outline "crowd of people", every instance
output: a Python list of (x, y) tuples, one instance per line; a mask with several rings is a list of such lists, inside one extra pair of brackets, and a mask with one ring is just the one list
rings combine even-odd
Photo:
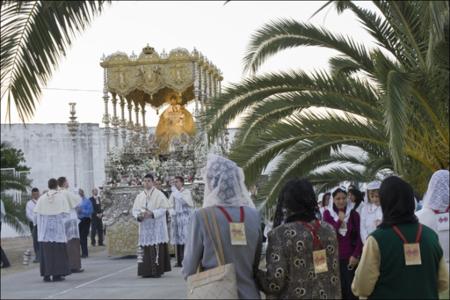
[[(317, 197), (311, 183), (306, 179), (293, 179), (286, 183), (280, 192), (272, 224), (261, 226), (261, 217), (245, 185), (244, 173), (233, 161), (217, 155), (209, 154), (203, 173), (205, 188), (202, 208), (196, 208), (189, 190), (184, 188), (184, 178), (178, 176), (173, 180), (169, 197), (152, 175), (148, 173), (142, 180), (143, 191), (136, 196), (131, 212), (139, 225), (138, 242), (142, 257), (138, 258), (138, 276), (158, 278), (172, 269), (169, 252), (169, 243), (176, 248), (176, 264), (172, 267), (181, 267), (184, 278), (191, 284), (193, 276), (232, 263), (235, 276), (236, 296), (242, 299), (259, 299), (262, 291), (268, 299), (317, 298), (324, 299), (391, 298), (438, 298), (439, 293), (448, 289), (449, 253), (449, 170), (438, 170), (431, 178), (420, 209), (412, 187), (400, 177), (392, 176), (368, 183), (365, 190), (361, 191), (355, 186), (339, 186)], [(80, 257), (88, 257), (87, 240), (90, 225), (93, 236), (98, 233), (98, 244), (103, 246), (102, 212), (97, 189), (89, 200), (81, 189), (78, 196), (68, 190), (67, 179), (49, 179), (47, 192), (40, 196), (37, 189), (32, 189), (32, 197), (27, 208), (36, 256), (44, 281), (59, 281), (71, 273), (82, 271)], [(191, 288), (187, 294), (196, 292)], [(95, 245), (94, 237), (90, 242)]]
[[(195, 211), (192, 216), (184, 257), (182, 273), (188, 281), (201, 270), (206, 271), (231, 262), (235, 266), (237, 296), (242, 299), (258, 299), (262, 291), (268, 299), (340, 299), (377, 298), (393, 299), (400, 298), (438, 298), (439, 293), (448, 289), (449, 179), (449, 170), (439, 170), (432, 177), (423, 201), (423, 209), (416, 213), (417, 203), (412, 187), (400, 177), (392, 176), (383, 180), (370, 182), (365, 192), (360, 191), (354, 186), (347, 188), (339, 186), (317, 199), (312, 184), (306, 179), (291, 179), (280, 192), (272, 227), (268, 234), (265, 269), (260, 268), (260, 255), (262, 248), (262, 231), (259, 225), (260, 216), (246, 189), (242, 170), (233, 162), (222, 157), (210, 155), (206, 166), (203, 208)], [(244, 231), (244, 243), (236, 243), (231, 224), (240, 224)], [(208, 232), (209, 221), (203, 216), (209, 212), (211, 218), (217, 221), (219, 236)], [(222, 245), (223, 257), (217, 254), (217, 245)], [(220, 291), (220, 286), (210, 286)], [(188, 292), (195, 293), (193, 286)]]
[[(31, 199), (26, 203), (25, 214), (28, 221), (33, 243), (34, 256), (33, 263), (41, 263), (41, 274), (45, 281), (61, 281), (70, 273), (77, 273), (85, 271), (81, 266), (81, 258), (88, 258), (88, 241), (89, 231), (91, 235), (91, 245), (96, 246), (96, 237), (98, 236), (98, 245), (103, 247), (103, 236), (104, 230), (102, 222), (102, 210), (97, 188), (93, 188), (90, 199), (85, 196), (84, 190), (79, 189), (75, 192), (69, 189), (69, 183), (65, 177), (59, 177), (57, 180), (53, 178), (48, 181), (48, 189), (41, 192), (35, 186), (31, 191)], [(2, 253), (2, 261), (7, 259), (6, 254)], [(10, 267), (10, 263), (2, 264), (2, 267)], [(68, 267), (68, 272), (65, 263), (67, 257)]]

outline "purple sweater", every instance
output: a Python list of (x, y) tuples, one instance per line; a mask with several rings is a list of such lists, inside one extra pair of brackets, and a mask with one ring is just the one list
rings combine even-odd
[[(325, 210), (323, 216), (323, 220), (332, 225), (336, 231), (338, 240), (339, 250), (339, 259), (348, 259), (352, 256), (360, 258), (363, 244), (360, 238), (360, 216), (356, 211), (352, 210), (349, 218), (347, 224), (347, 232), (345, 236), (339, 235), (338, 231), (342, 223), (339, 219), (336, 223), (328, 210)], [(354, 246), (351, 245), (351, 232), (355, 230), (356, 232), (356, 245)]]

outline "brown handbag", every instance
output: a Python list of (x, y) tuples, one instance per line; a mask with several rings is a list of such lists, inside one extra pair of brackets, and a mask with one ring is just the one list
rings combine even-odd
[[(214, 235), (208, 220), (208, 214), (205, 210), (201, 210), (202, 217), (203, 217), (207, 232), (213, 244), (216, 257), (219, 265), (217, 267), (201, 272), (198, 266), (197, 273), (188, 277), (187, 282), (188, 292), (187, 299), (239, 299), (238, 294), (236, 275), (235, 268), (233, 263), (225, 264), (225, 260), (223, 250), (219, 229), (214, 211), (210, 208), (212, 222), (214, 227)], [(218, 245), (216, 247), (216, 241)]]

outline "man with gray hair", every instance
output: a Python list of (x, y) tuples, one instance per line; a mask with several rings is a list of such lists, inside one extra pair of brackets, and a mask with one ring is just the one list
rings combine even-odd
[(95, 236), (98, 235), (98, 245), (100, 246), (104, 246), (103, 241), (103, 225), (102, 221), (103, 213), (101, 205), (100, 197), (98, 194), (98, 190), (99, 189), (95, 188), (92, 191), (92, 196), (90, 199), (91, 202), (93, 207), (93, 211), (91, 221), (91, 245), (95, 247), (96, 243)]

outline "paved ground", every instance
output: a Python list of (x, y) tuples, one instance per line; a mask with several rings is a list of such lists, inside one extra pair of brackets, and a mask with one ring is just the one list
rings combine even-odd
[(178, 299), (185, 298), (186, 292), (186, 285), (181, 275), (181, 268), (176, 268), (157, 279), (138, 277), (136, 258), (107, 258), (106, 249), (92, 254), (89, 258), (82, 259), (82, 264), (85, 271), (67, 276), (64, 282), (43, 282), (39, 274), (39, 264), (32, 264), (14, 272), (2, 270), (1, 277), (1, 299), (98, 299)]

